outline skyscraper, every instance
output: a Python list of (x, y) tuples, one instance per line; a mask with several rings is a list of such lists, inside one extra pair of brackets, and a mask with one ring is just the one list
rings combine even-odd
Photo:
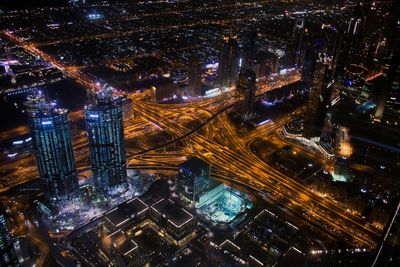
[(68, 116), (68, 110), (56, 107), (56, 103), (47, 101), (40, 91), (29, 97), (25, 105), (28, 118), (28, 123), (32, 133), (34, 148), (34, 152), (40, 174), (44, 181), (46, 193), (52, 200), (62, 200), (70, 197), (78, 188), (78, 182), (76, 168), (71, 139), (71, 135)]
[(238, 82), (236, 88), (236, 93), (237, 97), (235, 105), (236, 112), (243, 116), (248, 116), (254, 113), (254, 108), (255, 97), (256, 85), (256, 74), (251, 68), (247, 67), (241, 70), (239, 74)]
[(124, 185), (127, 178), (125, 153), (124, 136), (122, 109), (122, 105), (123, 97), (112, 97), (112, 89), (104, 88), (96, 95), (94, 99), (89, 105), (85, 107), (85, 115), (90, 151), (90, 158), (96, 186), (101, 191), (108, 192), (117, 186)]
[(6, 212), (1, 203), (0, 204), (0, 266), (19, 266), (17, 258), (16, 253), (13, 246), (12, 239), (10, 232), (7, 225), (7, 216)]
[(176, 189), (178, 194), (181, 198), (186, 199), (192, 202), (198, 201), (199, 197), (207, 191), (210, 181), (210, 165), (200, 159), (196, 157), (192, 157), (187, 161), (179, 165), (179, 170), (178, 174), (176, 178)]
[(199, 59), (197, 55), (192, 55), (192, 56), (189, 61), (188, 70), (188, 94), (191, 96), (198, 96), (202, 94), (201, 89), (202, 84), (201, 81), (201, 64)]
[(292, 41), (291, 48), (293, 55), (294, 65), (297, 69), (302, 67), (304, 63), (305, 45), (304, 35), (306, 30), (305, 27), (305, 23), (304, 18), (299, 18), (301, 19), (296, 19), (292, 35)]
[[(381, 95), (378, 97), (377, 106), (374, 120), (393, 125), (400, 125), (400, 50), (400, 19), (396, 16), (397, 12), (393, 12), (392, 16), (392, 20), (389, 26), (391, 34), (388, 39), (388, 52), (389, 62), (385, 65), (383, 73), (385, 74), (381, 85)], [(396, 11), (396, 6), (392, 8)]]
[(313, 75), (311, 86), (311, 90), (309, 94), (309, 98), (307, 104), (307, 111), (304, 118), (304, 131), (303, 133), (304, 137), (311, 139), (312, 138), (318, 138), (320, 137), (326, 114), (327, 109), (330, 104), (330, 99), (332, 88), (332, 80), (330, 66), (330, 58), (328, 58), (325, 49), (322, 49), (315, 53), (315, 64)]
[(219, 82), (222, 87), (228, 87), (232, 85), (236, 82), (240, 66), (240, 58), (239, 47), (237, 41), (237, 36), (233, 35), (229, 35), (224, 37), (223, 42), (220, 53), (218, 74), (219, 76)]

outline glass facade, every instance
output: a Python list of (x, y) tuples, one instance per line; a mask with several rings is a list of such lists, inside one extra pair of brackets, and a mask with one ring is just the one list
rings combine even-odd
[(78, 182), (76, 170), (76, 164), (74, 159), (68, 115), (68, 110), (56, 108), (55, 102), (47, 102), (41, 93), (31, 96), (25, 104), (27, 108), (28, 122), (32, 135), (34, 147), (34, 152), (40, 174), (44, 182), (47, 194), (53, 200), (61, 200), (69, 198), (78, 188)]
[(1, 204), (0, 205), (0, 266), (19, 266), (18, 263), (17, 258), (12, 242), (12, 238), (9, 231), (6, 220), (7, 216)]
[(238, 96), (237, 97), (236, 104), (235, 109), (236, 107), (237, 112), (243, 115), (248, 114), (252, 114), (254, 111), (255, 94), (256, 88), (256, 74), (252, 69), (248, 68), (243, 68), (240, 72), (236, 88)]
[(89, 142), (91, 163), (96, 185), (101, 191), (108, 191), (114, 187), (125, 183), (127, 179), (124, 139), (123, 125), (122, 102), (123, 98), (119, 97), (113, 97), (111, 92), (101, 91), (97, 95), (92, 103), (85, 108), (85, 117)]
[(204, 194), (208, 190), (210, 179), (210, 165), (195, 156), (179, 166), (179, 172), (176, 178), (176, 182), (177, 192), (181, 198), (187, 199), (192, 202), (197, 202), (200, 196)]
[(236, 82), (240, 67), (240, 57), (239, 48), (237, 40), (237, 36), (230, 35), (224, 37), (223, 43), (220, 51), (219, 66), (218, 74), (219, 78), (220, 85), (223, 87), (228, 87), (232, 85)]

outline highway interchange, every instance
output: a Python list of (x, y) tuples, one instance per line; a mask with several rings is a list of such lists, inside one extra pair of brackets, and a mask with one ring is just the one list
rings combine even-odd
[[(171, 138), (162, 145), (154, 147), (143, 145), (139, 149), (127, 146), (127, 161), (131, 166), (157, 170), (160, 166), (176, 165), (191, 156), (196, 155), (211, 164), (213, 168), (222, 171), (218, 178), (224, 180), (244, 185), (254, 189), (274, 202), (283, 205), (289, 210), (300, 217), (313, 222), (315, 226), (324, 231), (332, 233), (339, 239), (345, 241), (353, 247), (374, 248), (379, 237), (380, 231), (367, 225), (362, 219), (346, 211), (344, 205), (309, 189), (299, 182), (269, 166), (250, 151), (249, 145), (259, 138), (273, 135), (275, 131), (293, 119), (291, 112), (278, 119), (257, 127), (252, 133), (243, 137), (238, 135), (236, 130), (229, 121), (227, 114), (234, 102), (233, 92), (234, 88), (230, 90), (212, 98), (202, 98), (195, 101), (182, 104), (158, 104), (145, 101), (147, 93), (135, 93), (129, 96), (132, 100), (135, 117), (126, 123), (125, 130), (125, 136), (126, 140), (137, 138), (156, 132), (166, 131)], [(33, 157), (26, 157), (17, 161), (0, 166), (1, 171), (12, 170), (8, 175), (2, 178), (2, 185), (0, 191), (4, 192), (16, 186), (38, 178)], [(97, 81), (81, 72), (78, 68), (68, 67), (41, 51), (31, 44), (26, 44), (23, 40), (19, 39), (10, 32), (3, 32), (4, 35), (31, 53), (38, 55), (62, 71), (68, 77), (91, 90), (98, 90), (99, 86)], [(79, 168), (86, 168), (88, 164), (87, 140), (85, 134), (75, 137), (73, 142), (77, 164)], [(258, 95), (291, 83), (296, 82), (300, 79), (300, 74), (294, 74), (292, 78), (268, 84), (268, 81), (258, 84)], [(189, 123), (195, 121), (200, 127), (188, 127)], [(303, 107), (295, 111), (298, 116), (305, 111)], [(184, 146), (170, 147), (178, 142), (186, 144)], [(278, 142), (286, 142), (279, 139)]]

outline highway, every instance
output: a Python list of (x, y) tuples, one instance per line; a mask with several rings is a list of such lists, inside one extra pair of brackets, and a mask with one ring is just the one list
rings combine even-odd
[[(205, 160), (214, 166), (240, 177), (249, 184), (255, 184), (269, 192), (276, 192), (282, 195), (282, 197), (290, 200), (293, 204), (301, 209), (304, 217), (310, 217), (318, 221), (323, 228), (335, 232), (337, 236), (355, 246), (373, 248), (379, 235), (377, 231), (368, 227), (361, 219), (348, 213), (338, 204), (313, 192), (298, 182), (290, 178), (267, 165), (250, 152), (246, 147), (242, 139), (237, 134), (227, 119), (226, 114), (221, 114), (218, 118), (217, 124), (219, 133), (215, 137), (219, 142), (212, 141), (197, 133), (191, 135), (186, 138), (187, 145), (192, 148), (197, 156)], [(150, 121), (157, 122), (159, 126), (176, 135), (186, 135), (190, 130), (163, 116), (163, 108), (159, 106), (155, 106), (141, 102), (137, 102), (134, 106), (135, 112), (139, 114)], [(267, 128), (274, 130), (284, 124), (273, 125)], [(282, 120), (281, 123), (286, 123), (286, 120)]]
[[(310, 190), (305, 186), (269, 166), (252, 153), (248, 148), (249, 144), (255, 139), (272, 132), (291, 120), (291, 114), (263, 126), (247, 136), (240, 137), (229, 121), (225, 110), (233, 105), (233, 87), (230, 90), (212, 98), (203, 98), (195, 102), (174, 105), (149, 103), (142, 101), (147, 93), (137, 93), (129, 96), (133, 101), (133, 110), (139, 119), (130, 123), (125, 127), (126, 139), (140, 137), (150, 132), (164, 130), (173, 138), (168, 144), (183, 140), (186, 146), (179, 155), (179, 159), (192, 155), (196, 155), (212, 165), (234, 177), (236, 182), (261, 190), (280, 203), (288, 203), (287, 208), (302, 217), (316, 222), (319, 227), (356, 247), (374, 248), (380, 233), (376, 230), (368, 227), (362, 219), (346, 212), (341, 205)], [(102, 87), (94, 78), (83, 73), (76, 67), (66, 66), (59, 61), (9, 32), (2, 32), (6, 37), (33, 54), (38, 55), (89, 90), (98, 90)], [(14, 163), (16, 168), (13, 173), (20, 179), (6, 178), (8, 182), (1, 187), (0, 192), (4, 192), (14, 186), (37, 178), (33, 159), (24, 159), (23, 165), (18, 167), (18, 161)], [(300, 80), (300, 73), (288, 77), (271, 81), (267, 81), (258, 84), (257, 96), (266, 92)], [(78, 165), (87, 164), (87, 138), (83, 135), (73, 142)], [(147, 165), (154, 166), (161, 161), (174, 162), (168, 155), (163, 158), (150, 154), (146, 160), (144, 154), (140, 160), (133, 151), (133, 156), (128, 158), (129, 163), (137, 164), (141, 161)], [(193, 121), (203, 126), (194, 129), (187, 127)], [(145, 147), (146, 154), (163, 147)], [(115, 88), (115, 94), (122, 93)]]

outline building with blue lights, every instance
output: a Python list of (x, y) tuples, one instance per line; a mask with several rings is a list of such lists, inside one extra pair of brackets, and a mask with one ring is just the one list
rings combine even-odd
[(16, 253), (13, 246), (12, 239), (7, 223), (8, 216), (7, 215), (1, 203), (0, 204), (0, 266), (19, 266)]
[(98, 93), (93, 101), (89, 105), (85, 107), (85, 117), (89, 142), (90, 154), (90, 158), (96, 186), (101, 191), (107, 192), (120, 185), (124, 185), (127, 179), (125, 152), (123, 124), (123, 113), (122, 109), (123, 97), (112, 97), (112, 90), (104, 89)]
[(71, 197), (78, 190), (78, 182), (76, 170), (76, 165), (73, 152), (68, 114), (68, 110), (56, 107), (56, 103), (47, 101), (40, 91), (29, 97), (25, 104), (29, 127), (30, 127), (33, 141), (34, 152), (40, 174), (45, 183), (46, 192), (51, 200), (64, 200)]
[(178, 174), (176, 178), (176, 190), (178, 194), (181, 199), (186, 200), (192, 203), (197, 202), (200, 196), (207, 192), (209, 186), (210, 180), (210, 174), (211, 168), (209, 164), (200, 159), (196, 157), (192, 157), (187, 161), (179, 165), (179, 170)]

